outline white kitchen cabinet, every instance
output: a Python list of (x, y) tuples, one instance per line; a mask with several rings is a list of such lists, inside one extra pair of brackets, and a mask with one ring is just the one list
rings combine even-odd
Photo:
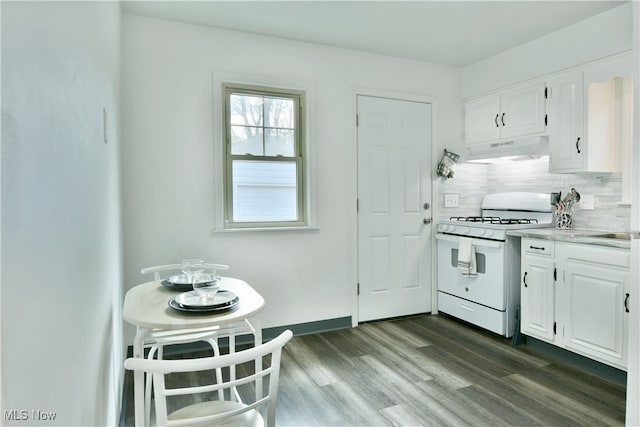
[(522, 249), (521, 266), (522, 277), (521, 286), (521, 332), (527, 335), (542, 339), (549, 342), (554, 342), (554, 333), (553, 329), (554, 319), (554, 307), (555, 297), (554, 276), (555, 260), (553, 256), (553, 248), (554, 242), (550, 241), (530, 239), (522, 239)]
[(555, 173), (607, 172), (615, 172), (619, 170), (619, 153), (622, 135), (621, 121), (623, 94), (623, 79), (613, 78), (603, 82), (586, 81), (583, 71), (577, 71), (548, 80), (548, 124), (550, 155), (550, 172)]
[(500, 139), (501, 131), (499, 122), (500, 114), (500, 94), (493, 94), (474, 99), (465, 103), (465, 140), (467, 144), (496, 140)]
[(549, 96), (548, 101), (549, 127), (550, 172), (574, 171), (583, 169), (585, 158), (585, 147), (586, 141), (584, 129), (583, 75), (582, 71), (549, 80)]
[(472, 145), (477, 143), (544, 134), (546, 130), (545, 115), (546, 117), (545, 86), (544, 82), (522, 85), (497, 93), (479, 97), (465, 102), (465, 141), (467, 145)]
[(502, 114), (500, 119), (502, 138), (512, 138), (537, 134), (541, 134), (546, 132), (545, 118), (546, 114), (545, 91), (545, 83), (541, 82), (517, 87), (502, 93), (501, 98), (501, 102)]
[(522, 238), (521, 317), (521, 329), (522, 333), (621, 369), (626, 369), (628, 314), (626, 303), (630, 279), (629, 250), (592, 245)]
[(629, 265), (629, 251), (621, 249), (607, 248), (576, 244), (563, 244), (563, 249), (559, 263), (563, 272), (564, 301), (561, 305), (563, 309), (559, 316), (562, 320), (565, 348), (620, 368), (626, 368), (628, 316), (625, 305), (630, 280)]

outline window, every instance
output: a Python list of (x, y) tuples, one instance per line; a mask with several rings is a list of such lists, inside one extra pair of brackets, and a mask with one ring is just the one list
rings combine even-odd
[(241, 85), (223, 85), (224, 101), (225, 205), (225, 228), (293, 227), (306, 225), (305, 187), (304, 182), (305, 173), (303, 117), (304, 119), (304, 92)]

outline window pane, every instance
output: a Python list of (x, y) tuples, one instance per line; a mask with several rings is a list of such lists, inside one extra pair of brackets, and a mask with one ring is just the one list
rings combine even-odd
[(271, 156), (275, 156), (280, 155), (290, 157), (295, 156), (294, 141), (294, 131), (286, 129), (266, 129), (265, 148), (266, 155)]
[(272, 98), (265, 98), (265, 126), (269, 127), (284, 128), (288, 128), (290, 129), (294, 127), (294, 99)]
[(264, 98), (260, 96), (256, 96), (240, 94), (230, 94), (230, 123), (234, 125), (263, 126), (263, 102)]
[(263, 155), (263, 129), (261, 128), (242, 126), (231, 126), (231, 153), (241, 155), (247, 154), (258, 155)]
[(297, 211), (296, 162), (272, 162), (236, 160), (232, 162), (233, 221), (240, 222), (293, 221), (297, 220)]

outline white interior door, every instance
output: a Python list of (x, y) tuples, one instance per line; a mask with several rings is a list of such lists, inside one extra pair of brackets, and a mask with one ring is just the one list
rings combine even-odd
[(432, 217), (431, 170), (431, 104), (365, 96), (357, 96), (358, 122), (358, 239), (359, 321), (364, 321), (431, 311), (431, 241), (432, 225), (423, 221)]

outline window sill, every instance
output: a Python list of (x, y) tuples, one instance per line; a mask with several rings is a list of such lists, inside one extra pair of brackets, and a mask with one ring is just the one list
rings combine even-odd
[(300, 231), (316, 231), (320, 229), (318, 226), (313, 226), (308, 226), (281, 227), (271, 227), (237, 228), (226, 228), (216, 229), (218, 228), (212, 230), (213, 233), (231, 233), (254, 232), (277, 232)]

